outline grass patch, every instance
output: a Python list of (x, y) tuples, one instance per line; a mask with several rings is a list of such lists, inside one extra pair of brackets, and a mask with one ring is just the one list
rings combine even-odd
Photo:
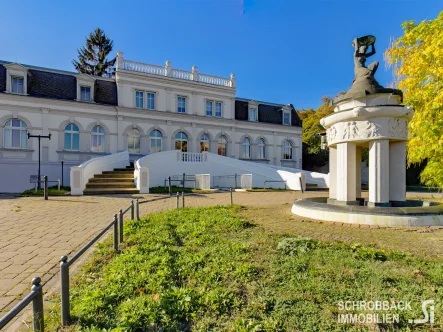
[[(51, 186), (53, 187), (48, 187), (48, 195), (51, 196), (63, 196), (68, 194), (71, 190), (70, 186), (60, 187), (60, 191), (58, 190), (58, 186)], [(43, 196), (44, 194), (44, 189), (42, 188), (37, 190), (36, 192), (34, 188), (26, 190), (20, 194), (21, 197), (38, 196)]]
[[(403, 330), (414, 327), (407, 324), (407, 319), (422, 318), (421, 301), (427, 299), (438, 300), (443, 289), (443, 268), (442, 263), (394, 250), (386, 250), (356, 243), (330, 242), (287, 234), (274, 234), (239, 215), (240, 207), (218, 207), (172, 210), (151, 215), (139, 221), (125, 222), (125, 247), (120, 254), (113, 254), (111, 240), (103, 243), (73, 282), (71, 289), (72, 301), (72, 313), (77, 322), (75, 329), (93, 331), (125, 331), (140, 328), (155, 331), (291, 331), (300, 330), (313, 331), (336, 330)], [(337, 324), (337, 318), (340, 313), (359, 313), (361, 311), (343, 312), (338, 309), (338, 301), (411, 301), (412, 311), (388, 311), (392, 314), (399, 314), (400, 322), (394, 325), (375, 324), (366, 326)], [(59, 318), (59, 309), (51, 308), (47, 316), (50, 331), (57, 328), (54, 317)], [(430, 326), (416, 326), (415, 329), (429, 330)], [(436, 324), (442, 320), (436, 313)]]

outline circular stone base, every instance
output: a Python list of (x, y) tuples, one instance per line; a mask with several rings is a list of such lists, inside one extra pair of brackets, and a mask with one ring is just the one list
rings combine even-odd
[(427, 202), (416, 200), (406, 201), (406, 207), (372, 207), (349, 205), (337, 205), (327, 204), (327, 198), (322, 197), (301, 199), (294, 202), (291, 210), (293, 214), (305, 217), (319, 220), (358, 224), (386, 226), (411, 226), (415, 227), (420, 226), (443, 226), (443, 205), (432, 202)]

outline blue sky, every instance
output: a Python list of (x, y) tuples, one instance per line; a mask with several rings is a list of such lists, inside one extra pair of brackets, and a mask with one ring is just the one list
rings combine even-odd
[(123, 50), (125, 58), (141, 62), (163, 65), (169, 59), (175, 68), (190, 70), (192, 65), (197, 65), (199, 72), (226, 77), (233, 71), (237, 78), (237, 96), (259, 100), (285, 104), (292, 103), (297, 108), (318, 107), (322, 96), (334, 96), (340, 91), (348, 89), (353, 80), (352, 39), (358, 36), (369, 34), (377, 36), (376, 49), (378, 53), (369, 60), (382, 62), (376, 75), (380, 84), (387, 85), (392, 81), (391, 72), (386, 70), (383, 61), (383, 53), (389, 45), (390, 38), (402, 36), (401, 23), (408, 20), (434, 19), (443, 8), (442, 0), (329, 1), (307, 0), (266, 0), (259, 1), (243, 0), (221, 0), (83, 1), (25, 1), (3, 1), (1, 8), (0, 33), (0, 59), (34, 65), (73, 71), (71, 60), (76, 57), (76, 49), (82, 46), (88, 33), (97, 27), (102, 28), (114, 41), (114, 51)]

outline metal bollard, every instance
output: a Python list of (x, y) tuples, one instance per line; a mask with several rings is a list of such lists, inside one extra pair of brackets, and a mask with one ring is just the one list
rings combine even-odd
[(134, 220), (135, 219), (134, 212), (134, 202), (135, 201), (131, 200), (131, 220)]
[(171, 182), (171, 178), (169, 175), (168, 179), (169, 193), (170, 198), (172, 195), (172, 187)]
[(33, 318), (33, 325), (34, 331), (40, 332), (44, 332), (44, 321), (43, 298), (43, 292), (41, 284), (41, 277), (36, 277), (32, 279), (32, 285), (31, 291), (35, 292), (36, 295), (32, 302)]
[(135, 210), (136, 214), (136, 220), (138, 221), (140, 220), (139, 209), (139, 200), (137, 197), (136, 202)]
[(184, 190), (185, 186), (185, 181), (186, 177), (184, 172), (183, 174), (183, 185), (182, 187)]
[(70, 321), (70, 296), (69, 285), (70, 287), (69, 280), (69, 265), (67, 261), (69, 257), (65, 256), (62, 256), (60, 261), (60, 265), (61, 299), (61, 318), (62, 326), (68, 326)]
[(182, 194), (182, 208), (185, 208), (185, 195), (183, 191)]
[(44, 176), (44, 199), (47, 200), (48, 200), (48, 176)]
[(62, 177), (61, 182), (63, 188), (64, 186), (64, 161), (61, 161), (61, 176), (62, 174), (61, 179)]
[(178, 210), (179, 206), (179, 194), (177, 191), (176, 196), (176, 207)]
[(121, 208), (119, 211), (119, 229), (120, 243), (124, 242), (123, 241), (123, 212)]
[(118, 218), (116, 213), (114, 216), (114, 234), (113, 239), (114, 249), (117, 253), (118, 251)]
[(230, 204), (232, 207), (233, 203), (233, 192), (231, 187), (230, 189)]

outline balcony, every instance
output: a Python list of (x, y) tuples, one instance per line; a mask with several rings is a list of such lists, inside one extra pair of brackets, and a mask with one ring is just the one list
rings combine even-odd
[(123, 53), (119, 51), (117, 54), (117, 71), (131, 71), (146, 74), (167, 77), (174, 79), (188, 81), (196, 82), (223, 87), (235, 88), (236, 83), (235, 80), (235, 76), (232, 72), (229, 79), (200, 73), (197, 72), (197, 67), (193, 66), (191, 71), (187, 71), (171, 68), (171, 61), (166, 61), (166, 65), (164, 67), (156, 65), (148, 64), (127, 60), (123, 58)]

